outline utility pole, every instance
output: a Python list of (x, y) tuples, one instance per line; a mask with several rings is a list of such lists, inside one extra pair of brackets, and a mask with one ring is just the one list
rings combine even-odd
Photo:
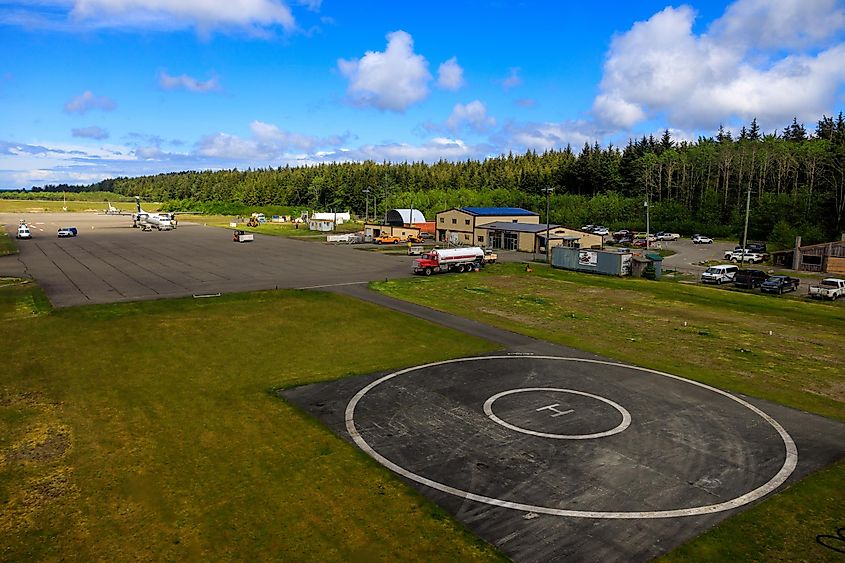
[(363, 191), (361, 192), (365, 194), (365, 224), (367, 223), (368, 219), (368, 212), (369, 194), (372, 188), (368, 187), (362, 190)]
[(547, 225), (545, 241), (545, 246), (547, 263), (550, 264), (550, 243), (549, 239), (550, 233), (550, 223), (549, 219), (550, 205), (550, 195), (554, 190), (554, 188), (549, 186), (541, 189), (546, 195), (546, 223)]
[(744, 227), (744, 231), (742, 244), (741, 267), (744, 267), (744, 261), (747, 245), (747, 235), (749, 219), (750, 209), (751, 185), (749, 182), (747, 194), (746, 210)]
[(646, 231), (646, 243), (645, 247), (647, 252), (649, 249), (650, 225), (650, 213), (649, 206), (648, 191), (646, 194), (646, 199), (644, 205), (646, 209), (647, 228)]

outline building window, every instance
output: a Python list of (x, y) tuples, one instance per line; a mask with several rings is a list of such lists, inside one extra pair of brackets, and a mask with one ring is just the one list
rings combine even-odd
[(440, 217), (439, 220), (440, 223), (444, 223), (445, 222), (445, 218), (444, 217)]
[(464, 234), (464, 240), (470, 240), (470, 235), (466, 234)]
[(452, 218), (452, 224), (457, 224), (457, 220), (456, 218)]
[(803, 254), (801, 260), (802, 264), (809, 265), (816, 265), (821, 266), (822, 262), (822, 255), (817, 255)]
[(477, 242), (482, 243), (484, 242), (484, 237), (482, 236), (478, 236), (477, 238)]
[(513, 218), (512, 223), (518, 223), (518, 219), (514, 219)]
[(470, 225), (470, 221), (469, 219), (465, 219), (465, 225)]

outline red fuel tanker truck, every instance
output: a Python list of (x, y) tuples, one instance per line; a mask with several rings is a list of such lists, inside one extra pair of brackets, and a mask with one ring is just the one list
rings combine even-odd
[(428, 275), (435, 273), (443, 273), (451, 271), (466, 272), (479, 269), (483, 265), (484, 259), (484, 251), (479, 247), (463, 247), (465, 248), (436, 249), (424, 254), (419, 258), (414, 260), (414, 273)]

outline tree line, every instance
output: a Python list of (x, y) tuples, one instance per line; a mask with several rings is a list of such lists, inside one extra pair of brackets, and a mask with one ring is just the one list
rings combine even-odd
[(836, 118), (824, 116), (811, 132), (795, 119), (780, 132), (764, 134), (754, 119), (735, 136), (721, 126), (714, 135), (691, 141), (675, 141), (667, 129), (659, 138), (653, 136), (631, 139), (625, 147), (586, 144), (577, 152), (570, 145), (562, 149), (455, 162), (335, 162), (310, 166), (211, 171), (188, 171), (133, 178), (114, 178), (82, 188), (93, 191), (109, 191), (166, 202), (173, 211), (216, 202), (256, 209), (271, 205), (322, 210), (338, 209), (378, 217), (390, 208), (416, 207), (430, 218), (439, 210), (456, 206), (520, 206), (545, 214), (545, 188), (550, 188), (550, 221), (576, 227), (583, 223), (601, 223), (613, 228), (645, 226), (645, 204), (648, 200), (652, 223), (657, 229), (735, 237), (743, 228), (747, 195), (751, 191), (750, 236), (789, 244), (797, 233), (810, 243), (839, 237), (845, 210), (845, 119), (841, 112)]

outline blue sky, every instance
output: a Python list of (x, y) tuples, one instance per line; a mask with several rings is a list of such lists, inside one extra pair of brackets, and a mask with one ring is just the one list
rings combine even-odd
[(663, 2), (456, 1), (419, 3), (300, 0), (39, 0), (0, 2), (0, 188), (16, 188), (49, 183), (88, 183), (110, 177), (192, 169), (247, 168), (367, 159), (397, 161), (480, 158), (505, 152), (581, 146), (586, 142), (624, 144), (628, 138), (670, 129), (676, 139), (694, 139), (723, 125), (735, 130), (756, 117), (766, 132), (783, 129), (796, 116), (811, 129), (822, 114), (833, 115), (845, 109), (845, 8), (843, 0), (745, 0), (675, 4)]

